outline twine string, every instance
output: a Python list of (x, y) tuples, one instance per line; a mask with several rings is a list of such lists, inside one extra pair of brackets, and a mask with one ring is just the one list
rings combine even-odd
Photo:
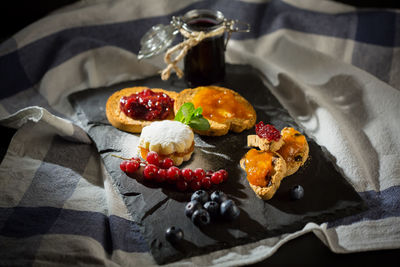
[[(200, 43), (202, 40), (219, 35), (225, 32), (227, 26), (223, 26), (213, 31), (206, 33), (203, 31), (188, 32), (182, 28), (179, 29), (180, 32), (186, 39), (180, 43), (169, 49), (167, 51), (164, 57), (164, 61), (167, 65), (165, 69), (161, 72), (161, 76), (162, 80), (168, 80), (171, 74), (171, 71), (174, 70), (179, 78), (183, 78), (183, 72), (177, 65), (180, 60), (182, 60), (189, 50), (190, 49)], [(178, 53), (175, 59), (171, 59), (172, 55)]]

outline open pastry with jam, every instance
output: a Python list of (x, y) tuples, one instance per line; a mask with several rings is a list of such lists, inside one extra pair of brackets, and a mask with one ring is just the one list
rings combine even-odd
[(130, 87), (117, 91), (108, 98), (106, 105), (106, 116), (110, 123), (115, 127), (121, 130), (133, 133), (140, 133), (145, 126), (149, 125), (154, 121), (164, 120), (166, 119), (173, 120), (175, 115), (173, 108), (175, 100), (178, 96), (178, 92), (169, 91), (157, 88), (152, 89), (145, 87)]
[(247, 176), (250, 186), (260, 199), (268, 200), (272, 198), (279, 187), (282, 179), (295, 173), (307, 160), (309, 152), (309, 147), (305, 136), (293, 128), (287, 126), (280, 132), (272, 125), (259, 122), (256, 126), (256, 135), (249, 135), (247, 139), (248, 146), (259, 148), (260, 150), (252, 148), (244, 155), (240, 162), (241, 167), (246, 171)]
[(238, 133), (253, 127), (256, 121), (256, 113), (253, 107), (246, 99), (236, 92), (227, 88), (216, 86), (202, 86), (192, 89), (186, 89), (181, 92), (174, 104), (174, 110), (177, 111), (184, 103), (189, 102), (193, 103), (196, 108), (201, 107), (203, 111), (203, 116), (210, 122), (210, 128), (207, 130), (194, 130), (201, 135), (216, 136), (221, 136), (227, 134), (230, 130)]

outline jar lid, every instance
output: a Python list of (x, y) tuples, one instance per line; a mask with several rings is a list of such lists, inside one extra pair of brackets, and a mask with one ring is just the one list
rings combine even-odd
[(178, 29), (171, 24), (167, 25), (159, 24), (152, 27), (140, 40), (141, 48), (138, 55), (138, 59), (148, 58), (159, 54), (166, 50), (172, 43), (175, 38), (175, 35), (179, 32)]

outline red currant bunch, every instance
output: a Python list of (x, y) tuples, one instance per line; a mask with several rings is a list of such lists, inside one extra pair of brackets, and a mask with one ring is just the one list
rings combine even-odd
[(124, 160), (120, 164), (120, 169), (128, 175), (132, 175), (138, 171), (140, 166), (144, 166), (143, 170), (141, 174), (145, 181), (154, 181), (158, 183), (163, 183), (174, 184), (179, 191), (188, 191), (186, 190), (196, 191), (200, 189), (210, 189), (213, 185), (217, 185), (227, 180), (228, 178), (228, 172), (223, 169), (216, 171), (209, 170), (207, 171), (201, 168), (197, 168), (193, 170), (189, 168), (185, 168), (181, 169), (176, 166), (171, 158), (166, 158), (162, 159), (157, 152), (151, 151), (147, 154), (145, 162), (136, 157), (129, 159), (127, 159), (116, 156)]

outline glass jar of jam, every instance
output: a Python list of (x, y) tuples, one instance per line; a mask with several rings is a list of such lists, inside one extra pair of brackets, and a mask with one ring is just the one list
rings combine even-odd
[[(233, 32), (250, 32), (250, 25), (239, 21), (225, 18), (223, 14), (219, 11), (203, 9), (190, 10), (182, 16), (173, 16), (169, 25), (158, 24), (152, 27), (141, 39), (141, 49), (138, 54), (138, 60), (148, 58), (159, 54), (168, 49), (163, 60), (169, 65), (162, 71), (162, 79), (167, 80), (172, 69), (176, 71), (178, 77), (184, 76), (189, 86), (209, 85), (223, 81), (225, 74), (225, 50), (230, 37)], [(169, 48), (178, 32), (184, 37), (184, 41), (171, 48)], [(183, 58), (184, 62), (184, 73), (176, 64)], [(177, 54), (176, 58), (172, 60), (172, 54)]]
[[(204, 39), (199, 43), (188, 51), (184, 59), (184, 74), (185, 80), (191, 87), (216, 83), (223, 81), (225, 74), (225, 31), (215, 36)], [(207, 33), (219, 30), (219, 28), (224, 27), (224, 16), (220, 11), (206, 10), (193, 10), (186, 13), (182, 18), (183, 23), (182, 26), (188, 33), (201, 31)]]

